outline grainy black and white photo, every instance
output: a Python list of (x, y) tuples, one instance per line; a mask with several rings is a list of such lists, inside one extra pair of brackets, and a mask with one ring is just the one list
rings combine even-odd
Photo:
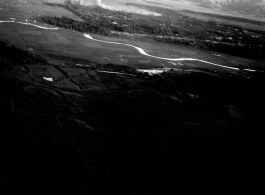
[(265, 38), (265, 0), (0, 0), (0, 195), (185, 195), (224, 195), (263, 194), (265, 182)]

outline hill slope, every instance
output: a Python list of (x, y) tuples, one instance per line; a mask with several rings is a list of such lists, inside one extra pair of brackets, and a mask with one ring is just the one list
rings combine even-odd
[(207, 5), (210, 7), (219, 7), (235, 11), (239, 11), (244, 12), (251, 14), (259, 15), (264, 15), (265, 13), (265, 1), (263, 0), (188, 0), (188, 1), (196, 3), (203, 5)]

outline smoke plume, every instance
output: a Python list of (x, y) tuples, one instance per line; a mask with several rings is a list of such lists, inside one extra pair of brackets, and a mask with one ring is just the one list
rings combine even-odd
[(149, 15), (151, 14), (155, 16), (161, 16), (161, 14), (150, 11), (145, 9), (141, 9), (141, 8), (128, 5), (124, 4), (127, 2), (133, 2), (137, 1), (138, 2), (140, 0), (105, 0), (103, 4), (102, 1), (103, 0), (82, 0), (84, 1), (84, 5), (91, 6), (91, 5), (100, 7), (106, 9), (117, 11), (121, 11), (135, 13), (147, 15)]
[(103, 7), (101, 1), (102, 0), (95, 0), (95, 5), (98, 6)]

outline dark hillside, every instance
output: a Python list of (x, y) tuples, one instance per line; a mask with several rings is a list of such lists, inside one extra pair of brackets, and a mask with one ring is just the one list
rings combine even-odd
[[(0, 53), (0, 99), (1, 149), (0, 188), (3, 194), (192, 194), (196, 193), (213, 194), (248, 194), (263, 187), (263, 180), (259, 180), (264, 174), (264, 133), (263, 129), (264, 113), (264, 77), (261, 73), (250, 75), (243, 72), (239, 75), (226, 72), (212, 72), (200, 69), (185, 71), (174, 71), (152, 76), (140, 73), (130, 68), (116, 66), (112, 64), (104, 66), (93, 63), (86, 67), (80, 67), (68, 65), (62, 66), (53, 65), (16, 48), (0, 43), (0, 51), (9, 51)], [(60, 79), (53, 82), (45, 81), (40, 75), (48, 75), (47, 71), (59, 75)], [(12, 51), (19, 56), (12, 62), (9, 55)], [(117, 74), (103, 73), (102, 70), (117, 72)], [(120, 71), (135, 75), (118, 74)]]

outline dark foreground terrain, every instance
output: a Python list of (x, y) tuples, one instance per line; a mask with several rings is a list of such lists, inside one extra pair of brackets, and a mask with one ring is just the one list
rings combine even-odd
[[(57, 57), (57, 63), (51, 64), (40, 57), (1, 43), (0, 48), (0, 103), (1, 145), (0, 190), (5, 194), (157, 194), (251, 194), (264, 188), (264, 104), (264, 76), (260, 73), (251, 74), (243, 72), (212, 71), (200, 69), (174, 71), (152, 76), (138, 72), (131, 68), (112, 65), (101, 65), (87, 61), (81, 62), (71, 58)], [(45, 80), (41, 77), (52, 77), (56, 80), (52, 82)], [(86, 64), (85, 67), (74, 66), (75, 63)], [(109, 71), (117, 73), (101, 72)]]

